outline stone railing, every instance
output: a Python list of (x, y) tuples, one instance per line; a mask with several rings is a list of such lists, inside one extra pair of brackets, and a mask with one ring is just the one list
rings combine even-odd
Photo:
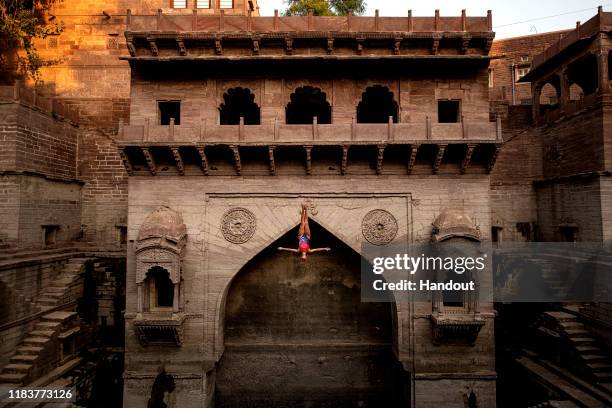
[(21, 83), (17, 81), (14, 86), (0, 86), (0, 100), (8, 100), (19, 103), (26, 106), (37, 109), (58, 118), (67, 120), (76, 124), (79, 122), (79, 114), (78, 109), (71, 107), (55, 98), (40, 94), (36, 89), (27, 88)]
[(178, 125), (120, 125), (118, 140), (126, 143), (135, 142), (182, 142), (229, 143), (260, 143), (264, 144), (277, 143), (297, 144), (310, 143), (319, 144), (345, 142), (357, 143), (396, 142), (458, 141), (483, 141), (492, 142), (501, 140), (501, 127), (499, 119), (495, 122), (432, 123), (430, 119), (420, 123), (363, 124), (359, 123), (333, 124), (294, 125), (281, 124), (277, 121), (260, 125), (214, 125), (203, 122), (200, 126)]
[(160, 9), (157, 15), (133, 15), (129, 9), (127, 15), (127, 31), (172, 31), (187, 32), (191, 31), (208, 32), (238, 32), (242, 31), (265, 32), (294, 32), (317, 31), (334, 32), (345, 31), (368, 32), (492, 32), (492, 15), (490, 11), (485, 16), (467, 17), (464, 9), (460, 16), (447, 17), (440, 15), (437, 9), (434, 17), (413, 17), (411, 11), (404, 17), (381, 17), (377, 10), (375, 16), (315, 16), (311, 14), (306, 16), (279, 16), (277, 11), (274, 16), (265, 17), (241, 16), (225, 15), (222, 9), (219, 15), (198, 15), (197, 10), (193, 10), (192, 15), (178, 14), (164, 14)]
[(559, 41), (553, 44), (544, 51), (533, 58), (532, 67), (532, 71), (553, 57), (577, 42), (583, 39), (592, 37), (601, 31), (608, 31), (612, 26), (612, 13), (605, 13), (600, 5), (598, 10), (598, 14), (583, 24), (578, 26), (572, 31), (563, 36)]

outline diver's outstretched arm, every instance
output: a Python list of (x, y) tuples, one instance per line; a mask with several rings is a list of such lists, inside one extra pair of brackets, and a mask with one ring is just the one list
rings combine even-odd
[(280, 251), (284, 251), (298, 253), (299, 251), (298, 249), (288, 248), (280, 247), (276, 248)]
[(312, 249), (309, 251), (310, 253), (321, 252), (327, 252), (331, 251), (331, 248), (327, 247), (323, 248), (320, 248)]

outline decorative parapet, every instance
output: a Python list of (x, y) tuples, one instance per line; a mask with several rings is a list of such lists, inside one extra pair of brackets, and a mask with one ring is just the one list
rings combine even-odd
[[(245, 16), (227, 16), (223, 12), (217, 15), (199, 15), (196, 11), (191, 15), (164, 14), (160, 11), (157, 15), (133, 15), (128, 11), (126, 38), (127, 47), (130, 54), (126, 59), (139, 60), (153, 59), (166, 60), (173, 58), (213, 60), (222, 57), (244, 59), (248, 57), (266, 58), (284, 56), (288, 58), (308, 58), (314, 55), (335, 58), (351, 56), (384, 58), (384, 54), (378, 51), (383, 48), (387, 49), (387, 56), (398, 58), (420, 56), (450, 56), (462, 58), (481, 58), (488, 55), (494, 36), (491, 13), (486, 16), (468, 17), (463, 10), (461, 16), (442, 17), (437, 10), (434, 17), (413, 17), (410, 11), (407, 17), (381, 17), (377, 11), (375, 16), (290, 16), (254, 17), (250, 14)], [(427, 51), (422, 50), (423, 43), (429, 43)], [(238, 48), (241, 52), (236, 54)]]
[(481, 329), (485, 324), (485, 320), (476, 314), (465, 315), (463, 314), (431, 314), (433, 341), (436, 345), (444, 343), (456, 343), (474, 345)]
[(137, 336), (140, 342), (143, 346), (152, 345), (160, 345), (181, 346), (183, 341), (184, 324), (186, 317), (184, 313), (174, 313), (165, 317), (158, 314), (139, 314), (133, 322), (134, 328)]

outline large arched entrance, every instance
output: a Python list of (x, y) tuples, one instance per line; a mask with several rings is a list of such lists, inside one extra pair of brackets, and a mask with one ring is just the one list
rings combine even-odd
[(333, 252), (312, 254), (305, 263), (296, 254), (277, 251), (277, 246), (296, 247), (297, 228), (290, 231), (246, 264), (234, 279), (227, 295), (225, 310), (225, 350), (217, 368), (215, 401), (217, 407), (393, 407), (402, 405), (400, 365), (392, 353), (392, 305), (388, 303), (361, 303), (360, 298), (360, 255), (311, 220), (314, 247), (331, 247)]

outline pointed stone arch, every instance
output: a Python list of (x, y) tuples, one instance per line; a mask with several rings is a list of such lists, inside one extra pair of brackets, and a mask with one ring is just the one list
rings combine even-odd
[[(397, 363), (393, 338), (397, 331), (396, 310), (391, 303), (361, 303), (359, 290), (361, 253), (311, 218), (314, 246), (333, 246), (336, 252), (310, 256), (305, 264), (296, 254), (276, 251), (277, 246), (293, 247), (297, 242), (297, 224), (265, 242), (266, 246), (250, 259), (235, 273), (227, 284), (219, 304), (223, 354), (220, 358), (216, 378), (220, 382), (217, 397), (232, 395), (228, 390), (235, 385), (222, 380), (229, 375), (239, 373), (231, 381), (239, 384), (250, 379), (251, 365), (252, 358), (257, 358), (259, 369), (264, 373), (271, 368), (277, 353), (268, 352), (262, 344), (274, 343), (283, 350), (293, 344), (318, 344), (321, 353), (334, 352), (339, 345), (354, 342), (353, 347), (370, 347), (368, 361), (383, 355), (390, 357)], [(319, 357), (317, 351), (309, 357), (322, 358), (320, 364), (331, 364), (329, 369), (338, 370), (338, 383), (346, 366), (364, 364), (357, 356), (354, 361), (338, 362), (329, 357)], [(294, 363), (304, 369), (298, 353)], [(316, 305), (320, 303), (325, 305), (323, 315)], [(357, 385), (364, 380), (355, 373)], [(279, 319), (287, 319), (286, 324), (278, 324)], [(371, 374), (387, 376), (392, 369), (388, 372)], [(288, 380), (286, 386), (290, 388), (294, 383)], [(316, 390), (319, 384), (308, 384)], [(280, 367), (273, 370), (287, 370)]]

